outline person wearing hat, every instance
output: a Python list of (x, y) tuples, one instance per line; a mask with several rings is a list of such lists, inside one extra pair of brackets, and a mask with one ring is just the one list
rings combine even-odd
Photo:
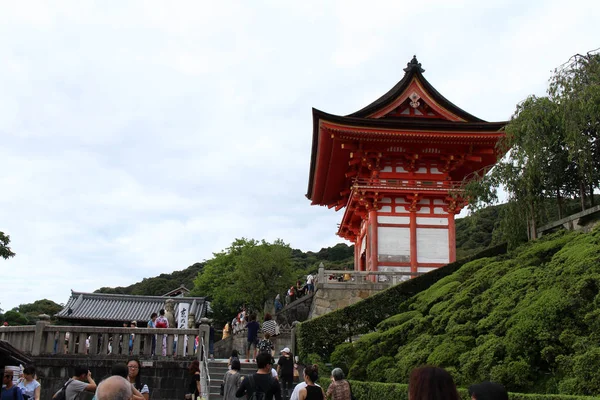
[(280, 351), (281, 356), (278, 361), (277, 366), (277, 373), (278, 373), (280, 382), (282, 382), (282, 387), (283, 391), (282, 396), (284, 400), (288, 400), (289, 391), (293, 388), (294, 370), (294, 358), (290, 351), (289, 347), (286, 347)]

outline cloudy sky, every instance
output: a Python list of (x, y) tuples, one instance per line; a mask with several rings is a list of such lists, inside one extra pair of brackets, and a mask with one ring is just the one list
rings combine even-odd
[(552, 70), (573, 56), (599, 47), (600, 2), (594, 1), (357, 1), (95, 1), (5, 1), (0, 3), (0, 230), (10, 235), (16, 258), (1, 262), (0, 308), (7, 309), (45, 297), (64, 304), (72, 290), (91, 291), (103, 286), (126, 285), (209, 258), (238, 237), (283, 239), (295, 248), (315, 251), (342, 241), (334, 234), (342, 213), (310, 205), (306, 198), (312, 129), (310, 107), (345, 116), (379, 97), (401, 79), (406, 64), (415, 53), (426, 70), (425, 76), (443, 95), (465, 110), (488, 121), (508, 120), (518, 102), (530, 94), (543, 95)]

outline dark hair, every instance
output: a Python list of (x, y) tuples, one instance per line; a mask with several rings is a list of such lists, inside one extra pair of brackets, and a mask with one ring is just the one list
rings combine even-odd
[(151, 315), (150, 319), (151, 317), (151, 319), (157, 317), (158, 316), (156, 312), (153, 312)]
[(469, 386), (468, 390), (469, 396), (474, 397), (478, 400), (508, 400), (508, 394), (506, 390), (503, 385), (497, 383), (491, 382), (481, 382), (483, 383), (476, 384)]
[(163, 309), (162, 308), (159, 312), (160, 315), (163, 316), (165, 315), (165, 310)]
[(190, 365), (188, 369), (190, 373), (190, 374), (194, 375), (195, 373), (200, 371), (199, 365), (199, 361), (198, 360), (194, 360)]
[(409, 383), (409, 398), (412, 400), (460, 400), (457, 390), (452, 377), (448, 372), (441, 368), (430, 366), (424, 366), (413, 370), (410, 376)]
[(252, 314), (249, 316), (249, 320), (252, 321), (256, 321), (257, 317), (256, 314)]
[(272, 320), (272, 317), (270, 313), (266, 313), (264, 317), (264, 321), (267, 321)]
[(83, 366), (78, 366), (74, 367), (74, 376), (88, 375), (88, 368)]
[[(138, 368), (138, 372), (136, 376), (134, 385), (137, 390), (140, 391), (143, 387), (142, 383), (141, 382), (141, 364), (138, 358), (130, 358), (127, 363), (128, 373), (129, 375), (129, 369), (128, 365), (130, 362), (134, 362), (137, 364)], [(126, 378), (129, 381), (128, 377)]]
[(234, 349), (233, 351), (232, 349), (231, 357), (239, 357), (239, 353), (238, 351)]
[(264, 334), (264, 338), (267, 340), (269, 340), (271, 336), (269, 332), (265, 332)]
[(318, 367), (315, 363), (314, 365), (307, 365), (304, 370), (304, 374), (309, 377), (312, 383), (313, 383), (317, 382), (319, 378), (318, 373)]
[(36, 371), (35, 367), (32, 365), (27, 365), (23, 370), (23, 374), (31, 375), (35, 375)]
[(112, 366), (111, 371), (111, 376), (120, 376), (126, 379), (128, 378), (128, 368), (126, 364), (122, 363), (117, 363)]
[(233, 370), (240, 371), (241, 369), (241, 364), (239, 359), (233, 359), (231, 363), (231, 369)]
[(261, 353), (257, 355), (256, 360), (257, 365), (258, 369), (262, 369), (266, 367), (270, 364), (272, 363), (272, 358), (270, 353)]

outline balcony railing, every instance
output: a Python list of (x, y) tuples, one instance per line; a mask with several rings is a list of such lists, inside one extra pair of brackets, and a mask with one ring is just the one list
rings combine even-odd
[(450, 191), (457, 192), (463, 191), (463, 183), (459, 181), (433, 180), (423, 180), (391, 179), (374, 178), (366, 179), (363, 178), (354, 180), (353, 188), (358, 189), (367, 188), (371, 189), (376, 188), (394, 190), (401, 190), (434, 191), (446, 192)]
[(197, 346), (196, 337), (201, 333), (202, 329), (175, 329), (108, 327), (65, 326), (51, 325), (44, 321), (40, 321), (34, 326), (0, 327), (0, 339), (7, 341), (13, 346), (26, 354), (37, 355), (75, 354), (84, 355), (115, 355), (148, 357), (159, 356), (171, 357), (180, 356), (194, 356), (197, 352)]

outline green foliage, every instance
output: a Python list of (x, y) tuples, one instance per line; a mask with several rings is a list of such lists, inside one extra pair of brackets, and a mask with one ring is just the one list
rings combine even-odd
[[(353, 395), (359, 400), (408, 400), (408, 384), (390, 383), (366, 382), (353, 380), (349, 380)], [(508, 400), (591, 400), (598, 399), (598, 397), (579, 396), (567, 395), (539, 394), (529, 394), (508, 392)], [(458, 394), (462, 400), (470, 400), (471, 398), (468, 393), (468, 389), (458, 388)], [(320, 378), (319, 383), (326, 391), (331, 383), (330, 379)]]
[[(351, 379), (406, 383), (411, 369), (427, 363), (450, 370), (458, 385), (465, 387), (475, 382), (490, 380), (504, 384), (511, 391), (589, 395), (600, 395), (600, 381), (596, 372), (600, 366), (600, 227), (590, 233), (560, 232), (526, 244), (504, 255), (476, 259), (440, 269), (437, 277), (427, 282), (417, 281), (428, 275), (400, 284), (352, 306), (301, 324), (298, 339), (301, 355), (307, 347), (315, 350), (315, 344), (306, 337), (316, 330), (335, 333), (346, 328), (341, 321), (354, 321), (353, 330), (357, 333), (370, 332), (351, 342), (336, 347), (331, 356), (334, 366), (342, 365)], [(398, 313), (381, 319), (377, 325), (370, 316), (377, 313), (382, 317), (381, 309), (390, 310), (392, 298)], [(324, 350), (335, 346), (320, 336), (318, 344)], [(412, 282), (415, 286), (412, 295), (405, 285)], [(523, 394), (513, 398), (529, 397)], [(359, 332), (357, 326), (365, 327)]]
[(14, 257), (15, 253), (10, 250), (12, 249), (8, 246), (10, 242), (10, 236), (5, 234), (1, 231), (0, 232), (0, 258), (9, 259), (7, 258)]
[(192, 293), (209, 297), (212, 301), (212, 306), (215, 318), (219, 321), (228, 321), (237, 311), (241, 305), (247, 305), (250, 309), (261, 312), (266, 303), (293, 284), (294, 279), (291, 267), (291, 248), (280, 240), (270, 243), (263, 241), (259, 242), (255, 240), (237, 239), (223, 252), (215, 254), (213, 259), (206, 262), (206, 267), (197, 275)]
[(576, 55), (567, 63), (555, 71), (551, 79), (547, 97), (530, 96), (519, 104), (510, 122), (505, 128), (506, 136), (499, 144), (499, 152), (503, 157), (488, 174), (481, 173), (478, 179), (469, 179), (465, 186), (471, 209), (479, 209), (482, 205), (493, 204), (498, 200), (497, 191), (501, 185), (508, 195), (508, 212), (504, 213), (498, 230), (509, 244), (509, 248), (513, 248), (521, 242), (525, 234), (533, 240), (537, 237), (537, 229), (546, 222), (564, 217), (567, 207), (567, 200), (579, 198), (581, 210), (593, 205), (595, 200), (593, 193), (600, 185), (600, 53)]
[(26, 304), (22, 304), (3, 314), (0, 314), (0, 320), (3, 322), (8, 322), (10, 326), (17, 325), (31, 325), (35, 324), (40, 314), (48, 314), (51, 318), (63, 308), (62, 306), (50, 300), (44, 299), (42, 300), (38, 300), (33, 303)]
[(183, 285), (189, 289), (193, 288), (194, 280), (203, 267), (205, 263), (196, 263), (183, 270), (179, 271), (175, 271), (169, 274), (160, 274), (159, 276), (151, 278), (145, 278), (141, 281), (126, 287), (117, 287), (113, 288), (107, 287), (103, 287), (95, 291), (95, 293), (122, 294), (138, 295), (161, 296)]
[[(371, 296), (364, 300), (349, 306), (299, 324), (297, 330), (297, 343), (300, 350), (300, 356), (304, 357), (310, 353), (315, 353), (327, 360), (337, 346), (356, 335), (364, 334), (372, 331), (383, 321), (401, 312), (409, 311), (404, 301), (428, 288), (442, 278), (451, 275), (467, 262), (478, 257), (501, 254), (506, 251), (506, 246), (500, 245), (482, 252), (476, 256), (455, 262), (426, 274), (397, 285)], [(420, 321), (422, 325), (428, 321)]]

